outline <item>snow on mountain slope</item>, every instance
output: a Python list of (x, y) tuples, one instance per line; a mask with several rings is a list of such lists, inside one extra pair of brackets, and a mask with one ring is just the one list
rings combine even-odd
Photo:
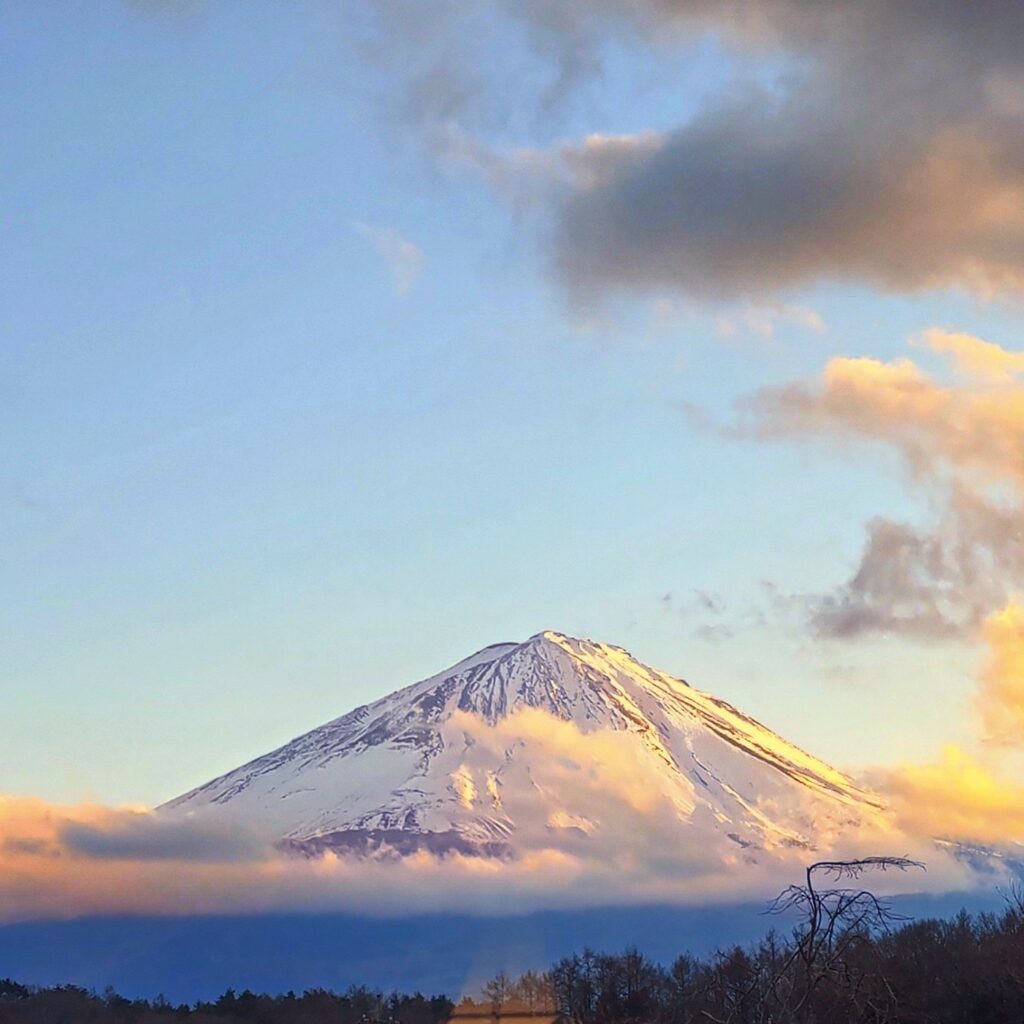
[(842, 774), (724, 702), (639, 662), (621, 648), (548, 631), (521, 643), (487, 647), (445, 671), (357, 709), (162, 806), (161, 813), (223, 820), (267, 831), (285, 846), (310, 855), (324, 851), (405, 854), (421, 850), (514, 858), (526, 847), (619, 841), (624, 830), (646, 829), (646, 820), (672, 818), (689, 847), (730, 848), (749, 858), (769, 849), (816, 848), (851, 830), (880, 820), (881, 803)]

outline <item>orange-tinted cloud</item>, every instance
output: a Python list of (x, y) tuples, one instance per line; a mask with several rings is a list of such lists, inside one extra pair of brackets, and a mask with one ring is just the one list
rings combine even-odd
[(878, 782), (884, 787), (899, 821), (912, 834), (933, 836), (1005, 847), (1009, 844), (1024, 842), (1024, 786), (1001, 774), (956, 746), (946, 746), (938, 761), (929, 764), (904, 766), (879, 773)]
[(1000, 745), (1024, 748), (1024, 605), (1011, 603), (990, 617), (984, 623), (983, 636), (988, 648), (988, 653), (980, 672), (980, 682), (977, 701), (988, 738)]
[[(752, 429), (761, 437), (826, 435), (880, 442), (901, 452), (913, 472), (931, 478), (955, 471), (978, 483), (1010, 482), (1018, 493), (1024, 493), (1024, 463), (1019, 456), (1024, 442), (1024, 385), (1016, 380), (1024, 355), (963, 335), (924, 333), (935, 350), (951, 354), (974, 371), (985, 368), (984, 379), (942, 384), (906, 358), (887, 363), (873, 358), (831, 358), (818, 381), (762, 390), (746, 403), (753, 420)], [(990, 379), (997, 368), (996, 384)]]
[[(902, 457), (910, 477), (937, 509), (936, 521), (925, 529), (879, 517), (868, 523), (868, 539), (855, 574), (836, 591), (808, 599), (809, 622), (819, 633), (847, 638), (869, 632), (899, 632), (925, 637), (959, 636), (986, 644), (973, 700), (979, 716), (979, 740), (994, 754), (993, 747), (1024, 750), (1024, 607), (1013, 598), (1024, 575), (1024, 355), (970, 335), (933, 328), (920, 335), (923, 346), (952, 362), (950, 379), (936, 379), (909, 359), (833, 358), (818, 379), (760, 391), (749, 403), (753, 432), (762, 437), (791, 436), (840, 441), (861, 440), (891, 448)], [(915, 833), (1001, 844), (1024, 841), (1024, 785), (1014, 779), (1007, 763), (978, 759), (953, 746), (936, 763), (905, 766), (881, 773), (901, 825)]]
[[(535, 710), (490, 725), (467, 715), (457, 723), (473, 737), (460, 776), (451, 781), (466, 801), (509, 801), (505, 808), (516, 823), (516, 858), (506, 860), (422, 851), (404, 858), (288, 855), (274, 848), (268, 837), (237, 834), (209, 826), (201, 817), (172, 820), (149, 810), (52, 806), (35, 799), (0, 798), (0, 921), (116, 912), (178, 914), (288, 910), (337, 910), (385, 915), (437, 910), (479, 913), (519, 913), (532, 909), (658, 902), (689, 904), (767, 899), (800, 872), (809, 852), (781, 843), (753, 854), (711, 827), (691, 828), (692, 789), (658, 769), (657, 752), (630, 732), (605, 730), (584, 734), (575, 726)], [(940, 867), (927, 839), (914, 839), (880, 818), (855, 831), (824, 835), (817, 853), (868, 854), (909, 851), (930, 863), (928, 882), (938, 888), (964, 888), (973, 882), (970, 872), (951, 861)], [(527, 745), (529, 786), (564, 797), (557, 805), (550, 799), (535, 801), (510, 777), (502, 787), (489, 788), (484, 769), (495, 764), (493, 753)]]
[(925, 347), (953, 361), (952, 380), (937, 379), (907, 358), (886, 362), (871, 358), (833, 358), (817, 380), (761, 390), (745, 402), (746, 433), (762, 438), (802, 438), (846, 448), (853, 439), (890, 449), (901, 457), (911, 481), (934, 508), (934, 520), (924, 528), (878, 516), (869, 523), (867, 540), (856, 573), (836, 591), (806, 600), (810, 625), (825, 636), (852, 637), (871, 632), (893, 632), (926, 637), (971, 636), (987, 614), (1004, 604), (1024, 574), (1024, 376), (1024, 354), (966, 335), (932, 328), (921, 335)]
[(941, 328), (929, 328), (921, 333), (921, 342), (935, 353), (948, 354), (952, 359), (957, 370), (961, 375), (991, 382), (1010, 384), (1016, 377), (1024, 372), (1024, 353), (1009, 351), (996, 344), (962, 332), (954, 332)]
[(980, 633), (986, 648), (979, 671), (974, 701), (982, 728), (980, 738), (988, 749), (981, 759), (954, 745), (946, 745), (935, 763), (904, 765), (879, 771), (873, 782), (886, 793), (900, 826), (914, 834), (988, 844), (1016, 853), (1024, 842), (1024, 783), (1014, 777), (1004, 753), (1024, 751), (1024, 606), (1013, 602), (986, 618)]
[[(384, 915), (441, 910), (481, 913), (514, 912), (549, 907), (656, 901), (720, 901), (778, 889), (779, 865), (775, 861), (737, 876), (737, 861), (677, 845), (667, 859), (662, 844), (672, 830), (640, 810), (630, 817), (631, 828), (617, 843), (612, 832), (594, 845), (579, 841), (571, 821), (526, 822), (523, 848), (514, 862), (451, 854), (441, 858), (424, 851), (404, 858), (347, 858), (329, 852), (313, 859), (254, 846), (249, 856), (226, 858), (210, 839), (206, 858), (197, 850), (196, 833), (184, 841), (158, 822), (154, 813), (93, 807), (54, 807), (40, 801), (7, 797), (0, 800), (0, 922), (104, 913), (188, 914), (285, 910), (340, 910)], [(606, 807), (617, 821), (624, 821), (613, 796)], [(149, 834), (139, 849), (138, 834)]]

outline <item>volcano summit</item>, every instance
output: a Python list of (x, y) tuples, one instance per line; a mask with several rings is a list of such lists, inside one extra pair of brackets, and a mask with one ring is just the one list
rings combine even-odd
[(263, 830), (284, 847), (308, 855), (330, 852), (402, 856), (422, 852), (508, 858), (540, 845), (566, 849), (612, 840), (628, 828), (651, 828), (663, 837), (667, 819), (676, 843), (751, 861), (774, 849), (818, 849), (853, 829), (880, 820), (881, 803), (847, 777), (721, 700), (643, 664), (618, 647), (547, 631), (524, 642), (491, 645), (440, 673), (352, 711), (163, 805), (160, 812)]

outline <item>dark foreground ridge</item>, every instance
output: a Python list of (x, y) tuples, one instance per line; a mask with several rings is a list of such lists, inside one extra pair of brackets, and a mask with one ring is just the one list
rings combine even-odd
[[(1024, 898), (1013, 893), (1001, 911), (908, 922), (893, 927), (869, 928), (852, 918), (828, 937), (828, 952), (809, 957), (806, 921), (786, 935), (770, 933), (751, 947), (734, 946), (703, 957), (682, 954), (666, 968), (634, 948), (616, 956), (587, 951), (560, 958), (543, 974), (530, 972), (516, 979), (500, 974), (482, 987), (489, 1022), (502, 1024), (502, 1006), (515, 1007), (515, 1016), (546, 1022), (561, 1018), (570, 1024), (691, 1024), (698, 1022), (772, 1024), (1017, 1024), (1024, 1019)], [(447, 996), (386, 994), (359, 986), (338, 994), (323, 989), (273, 996), (230, 990), (214, 1000), (176, 1005), (163, 998), (127, 1000), (110, 989), (100, 994), (75, 986), (36, 987), (0, 980), (0, 1024), (321, 1024), (447, 1024), (456, 1006)]]

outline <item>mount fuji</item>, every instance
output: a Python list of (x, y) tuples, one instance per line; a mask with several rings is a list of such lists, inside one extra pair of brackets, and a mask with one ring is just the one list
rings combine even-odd
[(283, 848), (309, 857), (323, 854), (398, 857), (419, 853), (512, 859), (538, 844), (570, 849), (613, 840), (624, 829), (616, 804), (629, 804), (634, 825), (645, 816), (671, 820), (688, 846), (754, 860), (773, 851), (814, 850), (861, 826), (881, 821), (882, 802), (837, 770), (795, 746), (729, 704), (636, 660), (622, 648), (547, 630), (523, 642), (491, 645), (440, 673), (352, 711), (161, 806), (158, 812), (262, 830)]

